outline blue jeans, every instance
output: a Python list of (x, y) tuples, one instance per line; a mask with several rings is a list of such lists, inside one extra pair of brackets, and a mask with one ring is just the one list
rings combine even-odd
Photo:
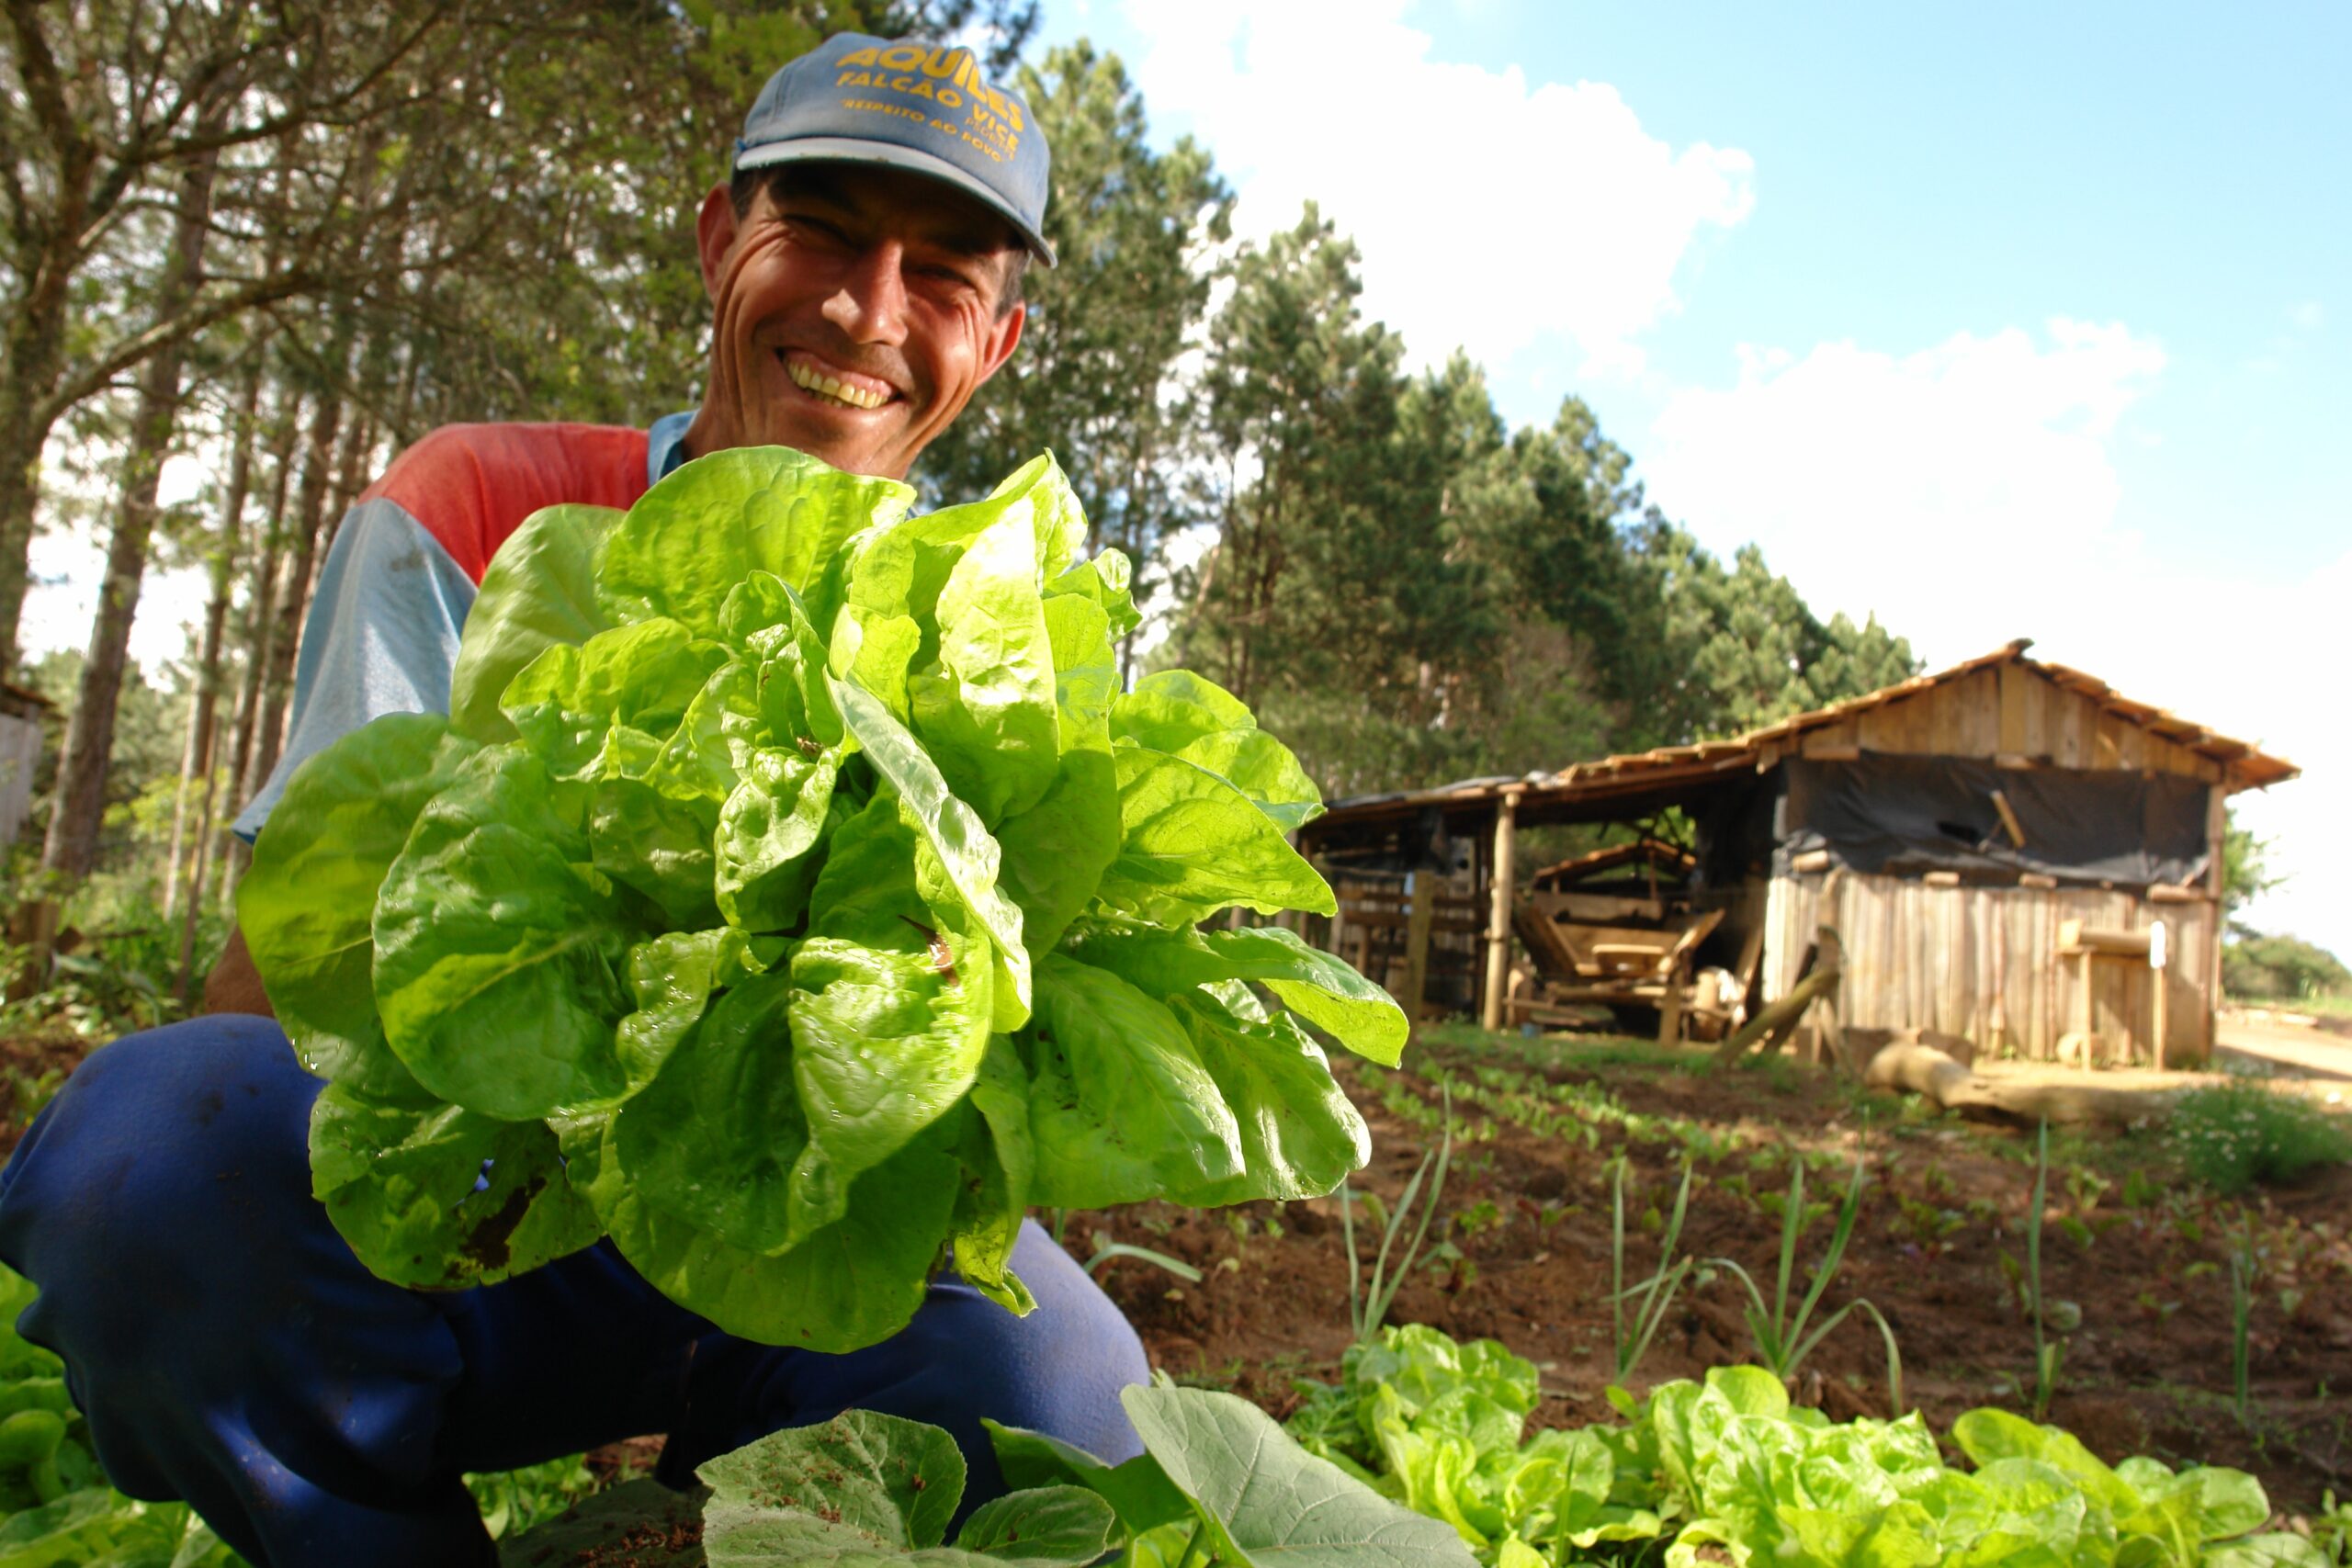
[(306, 1122), (321, 1083), (302, 1070), (275, 1022), (220, 1014), (127, 1037), (95, 1052), (40, 1115), (0, 1178), (0, 1258), (40, 1288), (19, 1332), (61, 1355), (108, 1476), (133, 1497), (189, 1500), (226, 1541), (262, 1568), (491, 1563), (494, 1556), (459, 1473), (519, 1467), (643, 1432), (668, 1432), (662, 1478), (685, 1485), (695, 1464), (772, 1431), (862, 1406), (934, 1423), (953, 1433), (971, 1467), (966, 1510), (1004, 1490), (978, 1417), (1037, 1428), (1114, 1461), (1141, 1451), (1116, 1394), (1148, 1373), (1139, 1341), (1114, 1305), (1034, 1223), (1025, 1229), (1014, 1262), (1040, 1305), (1018, 1319), (952, 1276), (940, 1278), (910, 1327), (882, 1345), (839, 1357), (739, 1340), (666, 1300), (604, 1243), (501, 1284), (443, 1293), (413, 1291), (379, 1280), (357, 1261), (310, 1193)]

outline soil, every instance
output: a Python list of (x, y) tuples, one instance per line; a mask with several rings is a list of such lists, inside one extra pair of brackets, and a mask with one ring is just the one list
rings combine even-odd
[[(1899, 1339), (1905, 1394), (1940, 1433), (1965, 1409), (1988, 1404), (2032, 1413), (2034, 1331), (2002, 1258), (2022, 1267), (2035, 1171), (2031, 1134), (1965, 1123), (1784, 1060), (1726, 1072), (1644, 1048), (1495, 1041), (1417, 1047), (1409, 1072), (1337, 1064), (1374, 1132), (1374, 1159), (1356, 1185), (1393, 1205), (1434, 1139), (1438, 1074), (1503, 1066), (1548, 1084), (1603, 1089), (1637, 1117), (1684, 1122), (1739, 1145), (1725, 1159), (1700, 1158), (1679, 1254), (1736, 1258), (1769, 1291), (1777, 1273), (1781, 1221), (1790, 1164), (1750, 1169), (1764, 1151), (1800, 1149), (1826, 1156), (1807, 1177), (1806, 1200), (1835, 1206), (1867, 1126), (1871, 1178), (1845, 1259), (1826, 1291), (1820, 1313), (1866, 1297)], [(2280, 1513), (2306, 1513), (2352, 1485), (2352, 1248), (2346, 1239), (2352, 1168), (2236, 1203), (2188, 1191), (2152, 1133), (2054, 1134), (2041, 1249), (2052, 1316), (2078, 1309), (2048, 1414), (2111, 1463), (2132, 1454), (2243, 1468), (2259, 1477)], [(1681, 1170), (1681, 1143), (1632, 1139), (1611, 1125), (1599, 1143), (1540, 1134), (1456, 1097), (1457, 1139), (1430, 1245), (1442, 1236), (1461, 1256), (1414, 1269), (1388, 1314), (1464, 1337), (1492, 1337), (1540, 1366), (1545, 1395), (1536, 1423), (1570, 1426), (1613, 1419), (1602, 1393), (1612, 1380), (1610, 1158), (1627, 1156), (1627, 1280), (1649, 1278)], [(1332, 1376), (1350, 1338), (1346, 1251), (1335, 1199), (1196, 1213), (1159, 1204), (1071, 1217), (1064, 1244), (1084, 1259), (1095, 1233), (1183, 1258), (1204, 1274), (1196, 1286), (1127, 1258), (1103, 1267), (1105, 1287), (1136, 1325), (1155, 1363), (1179, 1378), (1231, 1387), (1282, 1416), (1295, 1404), (1297, 1378)], [(1720, 1271), (1680, 1294), (1627, 1385), (1635, 1391), (1752, 1356), (1738, 1282)], [(1839, 1418), (1887, 1413), (1885, 1342), (1859, 1312), (1828, 1333), (1792, 1379), (1796, 1394)], [(2249, 1419), (2234, 1410), (2230, 1252), (2248, 1223), (2262, 1263), (2249, 1311)], [(1804, 1232), (1794, 1297), (1829, 1241), (1835, 1217), (1825, 1213)], [(1365, 1247), (1370, 1218), (1357, 1206), (1357, 1244)]]
[[(1828, 1072), (1781, 1059), (1719, 1071), (1700, 1055), (1567, 1038), (1531, 1042), (1442, 1032), (1395, 1073), (1343, 1058), (1333, 1065), (1372, 1128), (1374, 1157), (1354, 1184), (1357, 1241), (1369, 1258), (1379, 1238), (1364, 1191), (1392, 1206), (1437, 1139), (1441, 1075), (1457, 1082), (1455, 1144), (1425, 1260), (1396, 1293), (1388, 1321), (1427, 1323), (1458, 1337), (1492, 1337), (1540, 1366), (1545, 1395), (1536, 1424), (1572, 1426), (1613, 1418), (1602, 1394), (1612, 1380), (1610, 1159), (1627, 1159), (1627, 1280), (1651, 1275), (1690, 1139), (1702, 1144), (1678, 1256), (1730, 1257), (1771, 1288), (1792, 1150), (1815, 1156), (1806, 1200), (1834, 1207), (1865, 1138), (1871, 1177), (1847, 1255), (1823, 1296), (1823, 1313), (1864, 1297), (1883, 1314), (1901, 1345), (1905, 1395), (1941, 1432), (1964, 1409), (1989, 1404), (2031, 1413), (2033, 1331), (2003, 1258), (2022, 1266), (2035, 1169), (2032, 1136), (1863, 1092)], [(2249, 1470), (2287, 1516), (2352, 1487), (2352, 1167), (2237, 1201), (2191, 1190), (2150, 1133), (2054, 1134), (2041, 1250), (2052, 1315), (2079, 1309), (2048, 1415), (2111, 1462), (2133, 1453)], [(1337, 1198), (1198, 1212), (1159, 1203), (1068, 1216), (1064, 1245), (1083, 1261), (1100, 1235), (1182, 1258), (1204, 1273), (1194, 1285), (1136, 1258), (1113, 1259), (1098, 1276), (1139, 1332), (1155, 1365), (1183, 1380), (1230, 1388), (1284, 1416), (1297, 1404), (1296, 1379), (1332, 1377), (1351, 1338), (1347, 1258)], [(1635, 1391), (1751, 1356), (1736, 1281), (1719, 1271), (1679, 1293), (1627, 1385)], [(1826, 1334), (1792, 1381), (1796, 1394), (1839, 1418), (1887, 1413), (1884, 1342), (1859, 1313)], [(16, 1145), (30, 1110), (90, 1046), (62, 1030), (0, 1041), (0, 1156)], [(1474, 1080), (1479, 1068), (1522, 1074), (1535, 1091), (1610, 1097), (1597, 1139), (1532, 1130), (1498, 1111), (1510, 1103)], [(2234, 1408), (2230, 1254), (2249, 1233), (2260, 1264), (2248, 1319), (2250, 1409), (2243, 1423)], [(623, 1476), (649, 1465), (659, 1441), (641, 1439), (592, 1457)], [(1804, 1232), (1796, 1294), (1833, 1230), (1826, 1213)]]

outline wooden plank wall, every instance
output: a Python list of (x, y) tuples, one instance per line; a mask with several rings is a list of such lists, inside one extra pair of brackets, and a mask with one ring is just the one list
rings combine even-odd
[(2222, 782), (2223, 765), (2102, 708), (2094, 699), (2063, 687), (2032, 669), (2008, 664), (1991, 667), (1910, 696), (1850, 716), (1765, 747), (1759, 763), (1766, 768), (1792, 751), (1807, 756), (1846, 756), (1862, 750), (1900, 754), (2024, 759), (2063, 768), (2144, 770)]
[[(1960, 1034), (1991, 1049), (1995, 992), (2000, 995), (2007, 1043), (2027, 1055), (2047, 1055), (2077, 1021), (2079, 962), (2057, 956), (2059, 924), (2078, 918), (2094, 929), (2139, 931), (2161, 918), (2169, 935), (2167, 1064), (2200, 1060), (2211, 1050), (2212, 1021), (2208, 980), (2215, 959), (2216, 908), (2210, 900), (2156, 903), (2120, 890), (1932, 886), (1917, 881), (1841, 873), (1830, 910), (1820, 908), (1823, 874), (1773, 878), (1767, 897), (1766, 998), (1785, 995), (1818, 923), (1838, 930), (1847, 960), (1840, 1000), (1842, 1021), (1857, 1027), (1922, 1028)], [(2110, 1037), (2126, 1033), (2140, 1051), (2148, 1036), (2153, 994), (2148, 969), (2128, 962), (2102, 960), (2094, 966), (2095, 1029)]]

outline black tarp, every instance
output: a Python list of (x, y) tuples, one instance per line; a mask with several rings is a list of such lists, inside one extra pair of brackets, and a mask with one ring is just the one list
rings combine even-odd
[[(2187, 883), (2205, 875), (2208, 860), (2207, 822), (2211, 784), (2181, 776), (2119, 771), (2001, 768), (1979, 760), (1868, 755), (1853, 761), (1789, 760), (1775, 814), (1776, 863), (1819, 849), (1857, 872), (1904, 875), (1941, 869), (2010, 881), (2019, 872), (2041, 873), (2067, 882), (2109, 882), (2129, 887)], [(2023, 831), (2023, 845), (2013, 844), (1992, 796), (2001, 791)]]

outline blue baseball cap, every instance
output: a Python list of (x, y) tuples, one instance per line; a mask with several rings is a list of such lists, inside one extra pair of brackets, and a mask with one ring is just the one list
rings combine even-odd
[(1049, 186), (1050, 156), (1045, 137), (1019, 96), (988, 82), (972, 50), (842, 32), (776, 72), (753, 103), (736, 147), (733, 167), (737, 173), (800, 161), (868, 163), (899, 168), (938, 179), (975, 197), (1009, 220), (1036, 260), (1050, 268), (1057, 258), (1041, 232)]

